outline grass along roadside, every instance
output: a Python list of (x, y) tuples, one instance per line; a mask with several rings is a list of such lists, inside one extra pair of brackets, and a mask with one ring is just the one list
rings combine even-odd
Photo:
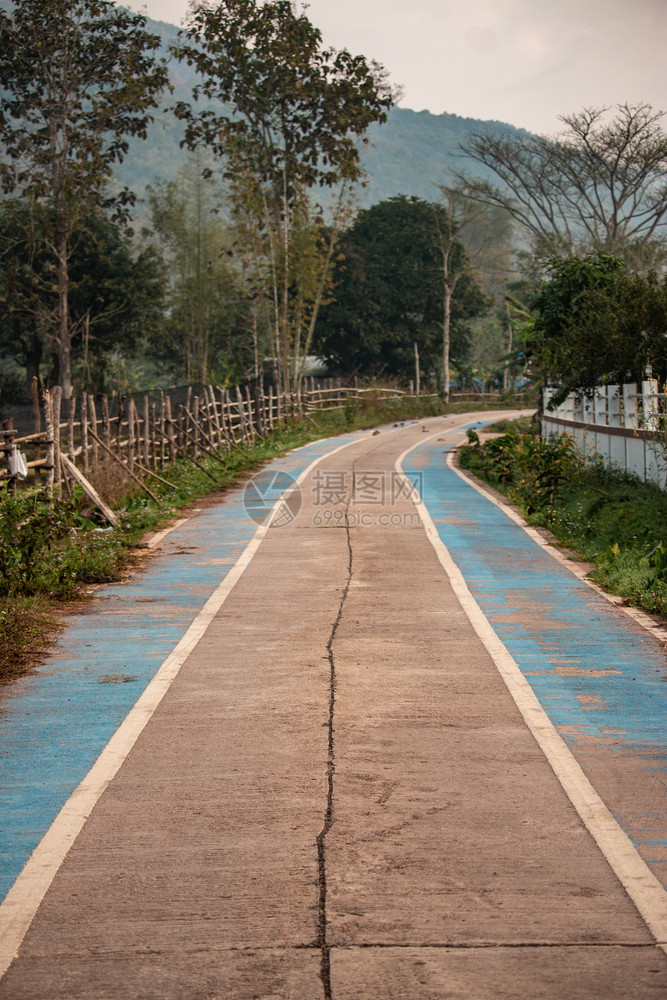
[[(13, 497), (0, 491), (0, 684), (13, 680), (37, 662), (54, 637), (70, 604), (87, 598), (90, 586), (116, 581), (135, 566), (146, 548), (142, 541), (147, 534), (169, 523), (179, 511), (204, 497), (224, 493), (267, 462), (312, 441), (382, 424), (470, 410), (470, 402), (445, 407), (435, 398), (400, 397), (381, 404), (371, 398), (296, 421), (251, 445), (218, 455), (199, 458), (199, 466), (183, 460), (159, 473), (171, 486), (147, 479), (157, 504), (124, 474), (117, 464), (102, 463), (90, 478), (101, 496), (114, 507), (121, 524), (115, 531), (105, 526), (78, 487), (68, 496), (49, 502), (39, 490)], [(513, 405), (504, 398), (498, 405)]]
[(548, 529), (557, 540), (593, 565), (590, 579), (609, 592), (622, 597), (626, 603), (667, 621), (667, 493), (652, 483), (646, 483), (627, 473), (582, 461), (565, 435), (553, 442), (545, 442), (531, 434), (525, 421), (515, 425), (502, 422), (484, 430), (501, 432), (501, 436), (482, 444), (474, 433), (469, 434), (470, 443), (459, 451), (460, 465), (497, 490), (518, 506), (529, 524)]

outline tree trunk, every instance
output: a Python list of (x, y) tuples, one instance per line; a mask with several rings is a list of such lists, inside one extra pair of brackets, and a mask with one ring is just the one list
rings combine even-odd
[(43, 351), (43, 345), (39, 334), (35, 331), (31, 335), (25, 350), (26, 382), (27, 392), (29, 396), (32, 391), (33, 379), (37, 380), (38, 384), (41, 384), (40, 375), (40, 368)]
[(68, 298), (68, 267), (66, 234), (58, 233), (57, 254), (58, 308), (57, 352), (59, 371), (59, 379), (63, 394), (63, 398), (69, 399), (72, 394), (71, 369), (71, 339), (69, 325)]
[(446, 279), (445, 283), (443, 305), (443, 399), (445, 403), (449, 403), (450, 391), (450, 330), (452, 290), (449, 282)]

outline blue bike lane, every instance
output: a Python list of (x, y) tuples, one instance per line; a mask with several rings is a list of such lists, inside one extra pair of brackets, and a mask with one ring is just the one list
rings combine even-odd
[(431, 440), (413, 450), (402, 462), (403, 471), (413, 479), (421, 474), (424, 502), (441, 539), (462, 574), (473, 597), (530, 684), (542, 706), (613, 815), (663, 886), (667, 881), (667, 660), (663, 643), (553, 557), (498, 506), (458, 475), (447, 463), (448, 445)]
[[(443, 443), (426, 441), (403, 461), (405, 473), (422, 473), (424, 500), (442, 538), (487, 617), (528, 678), (546, 710), (583, 765), (587, 756), (599, 766), (599, 747), (641, 763), (642, 787), (628, 809), (609, 807), (656, 873), (667, 859), (664, 804), (667, 798), (664, 768), (665, 662), (658, 643), (544, 552), (512, 520), (447, 468)], [(162, 553), (127, 582), (102, 588), (82, 613), (72, 617), (46, 663), (3, 692), (0, 701), (0, 900), (4, 897), (49, 826), (211, 594), (215, 591), (254, 535), (258, 525), (248, 515), (242, 487), (183, 523), (166, 538)], [(311, 463), (345, 444), (369, 435), (368, 431), (313, 443), (270, 464), (269, 469), (297, 478)]]
[[(166, 536), (161, 553), (125, 582), (101, 587), (79, 614), (71, 615), (54, 649), (43, 664), (0, 692), (0, 902), (6, 895), (43, 835), (210, 596), (225, 578), (255, 534), (267, 508), (257, 510), (257, 521), (250, 515), (256, 495), (247, 496), (242, 485), (225, 494), (216, 505), (204, 507)], [(365, 431), (312, 443), (270, 463), (265, 469), (277, 475), (282, 489), (319, 458), (372, 432)]]

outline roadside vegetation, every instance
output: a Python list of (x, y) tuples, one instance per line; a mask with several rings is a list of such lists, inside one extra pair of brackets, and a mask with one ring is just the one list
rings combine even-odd
[(486, 429), (501, 432), (501, 436), (481, 444), (475, 432), (469, 432), (469, 444), (460, 450), (460, 465), (491, 485), (519, 507), (530, 524), (547, 528), (556, 539), (595, 565), (590, 578), (611, 593), (622, 596), (627, 603), (653, 614), (667, 616), (667, 493), (658, 487), (619, 470), (607, 468), (601, 463), (587, 464), (577, 454), (570, 439), (566, 435), (547, 443), (533, 433), (528, 421), (511, 423), (501, 422)]
[[(108, 469), (109, 482), (96, 478), (96, 484), (107, 496), (115, 495), (115, 509), (120, 518), (119, 530), (108, 528), (78, 486), (69, 497), (56, 497), (52, 502), (38, 489), (12, 496), (7, 490), (0, 491), (0, 684), (18, 676), (35, 663), (59, 628), (59, 618), (76, 602), (89, 597), (91, 586), (119, 580), (145, 555), (144, 536), (169, 522), (177, 512), (203, 497), (223, 493), (270, 460), (317, 439), (384, 424), (436, 415), (446, 410), (440, 400), (403, 397), (380, 403), (369, 396), (364, 402), (347, 404), (344, 408), (295, 421), (264, 439), (225, 454), (200, 458), (198, 466), (182, 460), (162, 474), (176, 489), (158, 483), (151, 483), (158, 505), (129, 480), (122, 481), (115, 466)], [(464, 411), (471, 404), (460, 403), (447, 407), (446, 412)], [(498, 405), (513, 405), (509, 396)]]

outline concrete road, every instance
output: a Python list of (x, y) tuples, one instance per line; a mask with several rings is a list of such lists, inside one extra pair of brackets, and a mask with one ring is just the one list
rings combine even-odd
[[(627, 849), (546, 720), (486, 632), (396, 464), (399, 454), (434, 434), (447, 438), (460, 420), (442, 419), (367, 435), (321, 459), (261, 533), (188, 633), (189, 638), (148, 688), (29, 865), (8, 896), (9, 932), (29, 921), (19, 952), (0, 982), (0, 998), (219, 998), (223, 1000), (357, 1000), (439, 998), (657, 998), (667, 995), (667, 921), (663, 890), (631, 848)], [(44, 884), (49, 886), (33, 918), (25, 916)], [(626, 768), (617, 780), (633, 782)]]

